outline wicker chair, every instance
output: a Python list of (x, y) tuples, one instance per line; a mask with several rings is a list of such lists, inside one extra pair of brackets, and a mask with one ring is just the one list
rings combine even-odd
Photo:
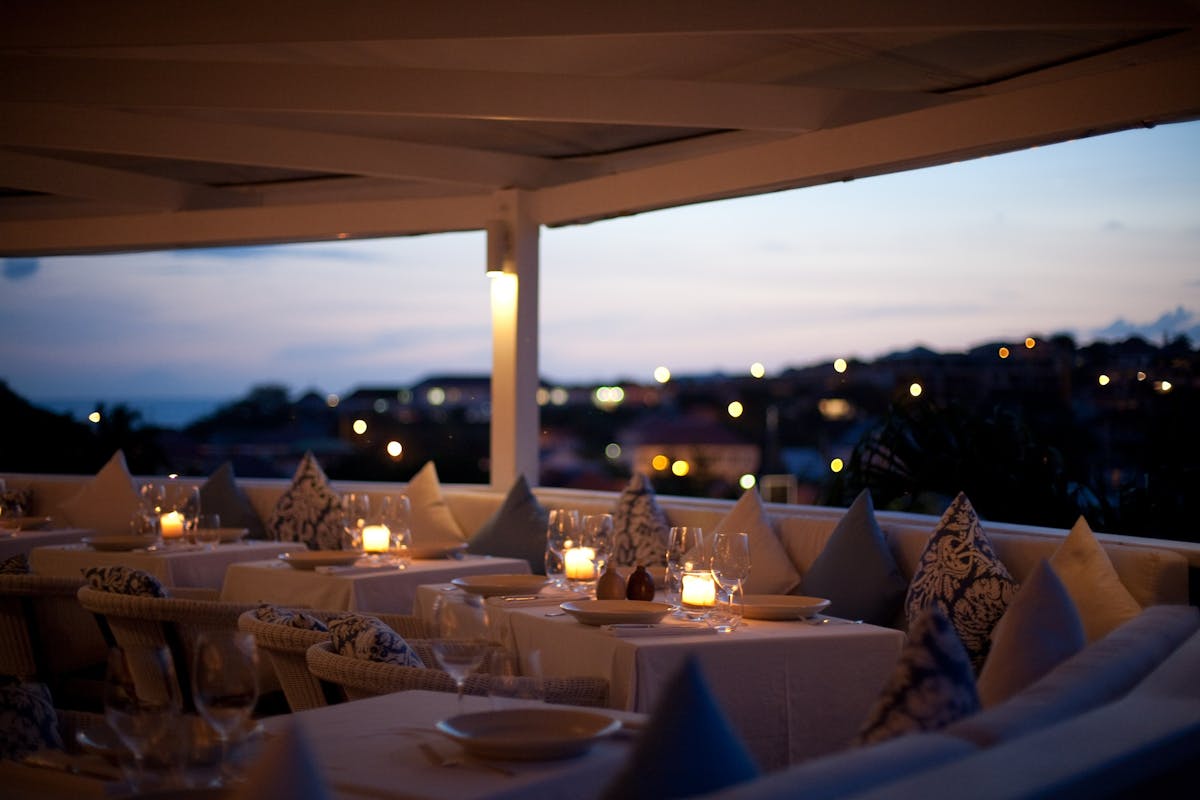
[[(166, 646), (172, 651), (181, 695), (188, 710), (194, 707), (191, 698), (190, 673), (193, 646), (197, 633), (210, 630), (236, 631), (238, 616), (258, 605), (193, 599), (175, 596), (166, 598), (130, 595), (102, 591), (84, 586), (78, 589), (77, 597), (83, 608), (94, 613), (108, 630), (112, 641), (120, 647)], [(269, 659), (260, 659), (260, 695), (278, 691), (279, 685)]]
[[(308, 668), (318, 679), (342, 686), (350, 700), (407, 690), (429, 690), (455, 693), (458, 689), (450, 675), (438, 669), (406, 667), (343, 656), (332, 652), (330, 641), (315, 643), (306, 653)], [(546, 702), (582, 706), (605, 707), (608, 701), (609, 684), (606, 679), (593, 677), (563, 677), (543, 680)], [(486, 696), (491, 685), (492, 675), (476, 673), (466, 678), (465, 693)], [(414, 648), (426, 663), (433, 663), (431, 640), (409, 640), (408, 644)]]
[(101, 707), (101, 691), (106, 649), (106, 642), (94, 617), (82, 608), (77, 598), (82, 579), (29, 575), (0, 575), (0, 675), (41, 682), (48, 685), (57, 707), (95, 711)]
[[(238, 628), (253, 634), (260, 650), (267, 653), (291, 710), (298, 711), (340, 702), (346, 698), (340, 687), (325, 684), (310, 672), (305, 657), (307, 650), (315, 644), (329, 640), (329, 633), (303, 629), (262, 621), (255, 616), (253, 611), (242, 612), (238, 619)], [(420, 639), (430, 635), (429, 625), (416, 616), (404, 615), (374, 614), (404, 639)], [(324, 621), (341, 612), (333, 611), (314, 611), (305, 608), (305, 612)]]

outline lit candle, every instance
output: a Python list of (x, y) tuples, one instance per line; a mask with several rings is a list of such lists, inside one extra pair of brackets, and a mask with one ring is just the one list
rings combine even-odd
[(594, 560), (595, 556), (595, 549), (588, 547), (575, 547), (564, 551), (564, 568), (565, 576), (568, 580), (589, 581), (596, 579)]
[(171, 511), (160, 516), (160, 524), (161, 534), (163, 539), (175, 539), (183, 537), (184, 521), (183, 515), (176, 511)]
[(716, 595), (716, 586), (710, 573), (700, 573), (686, 574), (682, 575), (682, 583), (681, 604), (689, 606), (710, 607), (715, 605)]
[(362, 546), (364, 551), (375, 552), (380, 552), (387, 551), (390, 546), (391, 535), (388, 526), (381, 525), (367, 525), (362, 530)]

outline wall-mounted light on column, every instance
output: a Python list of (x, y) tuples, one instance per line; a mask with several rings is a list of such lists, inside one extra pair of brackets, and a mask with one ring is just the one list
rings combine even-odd
[(511, 263), (511, 239), (508, 224), (503, 220), (490, 220), (486, 226), (487, 243), (486, 273), (490, 277), (496, 277), (506, 273), (506, 264)]

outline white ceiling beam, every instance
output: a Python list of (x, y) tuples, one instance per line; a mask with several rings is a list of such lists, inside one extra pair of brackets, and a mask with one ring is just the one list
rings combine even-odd
[(262, 244), (410, 235), (482, 229), (495, 210), (490, 192), (474, 196), (363, 203), (334, 202), (321, 204), (175, 212), (171, 214), (147, 213), (51, 220), (0, 221), (0, 257), (176, 249), (186, 247)]
[(76, 198), (168, 211), (201, 205), (242, 205), (246, 198), (233, 193), (125, 171), (0, 149), (0, 186)]
[(364, 137), (175, 118), (102, 109), (32, 104), (0, 104), (0, 144), (270, 167), (337, 174), (351, 174), (398, 179), (447, 182), (480, 187), (539, 186), (552, 177), (557, 180), (591, 174), (591, 168), (536, 158), (462, 148), (388, 141)]
[(941, 164), (1155, 122), (1200, 118), (1200, 82), (1181, 80), (1180, 76), (1200, 75), (1200, 54), (1187, 57), (988, 96), (892, 118), (797, 136), (780, 141), (542, 190), (534, 194), (535, 217), (544, 224), (567, 224), (687, 204), (839, 181)]
[(1085, 0), (1007, 0), (1003, 3), (875, 0), (759, 0), (750, 4), (721, 0), (657, 0), (645, 3), (563, 3), (559, 0), (510, 0), (502, 4), (457, 0), (397, 3), (392, 0), (291, 0), (283, 9), (276, 0), (160, 0), (150, 5), (141, 0), (44, 0), (5, 4), (0, 47), (127, 47), (160, 45), (358, 41), (433, 39), (740, 33), (764, 32), (835, 33), (898, 31), (1025, 30), (1170, 27), (1195, 23), (1199, 10), (1187, 0)]
[(0, 100), (155, 109), (205, 109), (364, 114), (667, 126), (800, 132), (932, 106), (949, 99), (917, 92), (879, 92), (789, 86), (565, 75), (322, 65), (29, 57), (0, 58)]

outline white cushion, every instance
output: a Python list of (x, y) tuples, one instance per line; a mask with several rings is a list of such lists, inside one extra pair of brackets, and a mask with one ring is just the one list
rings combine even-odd
[(106, 535), (129, 535), (131, 519), (139, 507), (138, 497), (123, 452), (118, 450), (98, 473), (59, 507), (59, 513), (69, 526), (89, 529)]
[(745, 492), (728, 513), (716, 526), (713, 532), (744, 532), (748, 534), (751, 568), (744, 590), (748, 593), (775, 594), (786, 594), (796, 587), (800, 580), (800, 575), (790, 560), (763, 505), (760, 495), (755, 488)]
[(1086, 520), (1081, 516), (1050, 560), (1050, 565), (1061, 580), (1078, 609), (1088, 642), (1095, 641), (1141, 612), (1142, 608), (1123, 585), (1107, 554), (1096, 538)]
[(425, 546), (443, 544), (450, 545), (459, 544), (466, 541), (466, 537), (451, 512), (442, 493), (439, 478), (433, 461), (429, 461), (410, 479), (406, 490), (411, 506), (411, 532), (413, 544)]

